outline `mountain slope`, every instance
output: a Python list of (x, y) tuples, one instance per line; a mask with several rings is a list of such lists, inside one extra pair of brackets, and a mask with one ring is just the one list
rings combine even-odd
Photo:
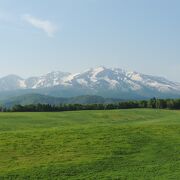
[(25, 95), (19, 96), (11, 98), (4, 100), (1, 101), (0, 104), (5, 107), (11, 107), (18, 104), (22, 105), (37, 104), (49, 104), (53, 105), (64, 104), (96, 104), (111, 103), (123, 101), (120, 99), (104, 98), (100, 96), (89, 96), (91, 95), (73, 97), (69, 98), (61, 98), (44, 95), (38, 94), (27, 94)]
[(30, 92), (36, 93), (54, 96), (63, 97), (69, 97), (83, 95), (98, 95), (106, 97), (124, 98), (126, 99), (147, 98), (155, 96), (158, 97), (180, 97), (180, 84), (173, 82), (161, 77), (151, 76), (135, 72), (131, 72), (127, 71), (117, 68), (111, 68), (99, 67), (87, 70), (81, 73), (75, 74), (66, 73), (58, 71), (49, 73), (45, 75), (38, 77), (31, 77), (27, 79), (23, 79), (15, 75), (11, 75), (0, 79), (0, 98), (9, 93), (10, 96), (13, 96), (13, 92), (20, 93), (17, 95), (26, 94), (25, 92), (32, 93)]
[(59, 98), (53, 97), (37, 94), (27, 94), (25, 95), (19, 96), (11, 98), (1, 101), (1, 105), (4, 106), (9, 107), (13, 106), (17, 104), (25, 105), (32, 104), (39, 104), (37, 103), (46, 104), (50, 104), (54, 105), (57, 104), (64, 103), (66, 99), (64, 98)]

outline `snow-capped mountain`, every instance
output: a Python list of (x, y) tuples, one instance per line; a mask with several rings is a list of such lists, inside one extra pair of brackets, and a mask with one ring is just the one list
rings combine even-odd
[(70, 96), (76, 95), (91, 94), (95, 94), (104, 96), (121, 98), (124, 97), (126, 98), (131, 97), (151, 97), (153, 96), (162, 97), (180, 96), (180, 84), (173, 82), (161, 77), (146, 75), (139, 73), (135, 72), (131, 72), (117, 68), (111, 68), (99, 67), (97, 68), (93, 68), (77, 74), (66, 73), (58, 71), (49, 73), (45, 75), (38, 77), (32, 77), (25, 79), (15, 75), (11, 75), (4, 77), (0, 79), (0, 91), (25, 90), (32, 90), (40, 92), (43, 88), (43, 92), (47, 94), (53, 95), (54, 90), (56, 89), (56, 94), (63, 96), (62, 92), (66, 93), (66, 97), (68, 92)]
[(0, 79), (0, 91), (6, 91), (18, 89), (22, 88), (26, 88), (25, 80), (20, 77), (16, 75), (9, 75)]
[(26, 83), (26, 88), (31, 89), (31, 88), (33, 89), (42, 88), (51, 87), (63, 84), (64, 80), (62, 80), (70, 75), (70, 73), (66, 73), (58, 71), (55, 72), (51, 72), (45, 75), (38, 77), (32, 77), (25, 80), (24, 81), (25, 85)]

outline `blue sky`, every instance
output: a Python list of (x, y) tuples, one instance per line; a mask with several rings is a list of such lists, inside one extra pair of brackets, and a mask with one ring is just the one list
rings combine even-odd
[(112, 67), (117, 67), (149, 74), (163, 76), (169, 79), (180, 82), (180, 9), (180, 0), (76, 0), (0, 0), (0, 76), (4, 76), (8, 74), (17, 74), (24, 77), (43, 74), (53, 70), (58, 70), (70, 72), (79, 72), (91, 67), (103, 66)]

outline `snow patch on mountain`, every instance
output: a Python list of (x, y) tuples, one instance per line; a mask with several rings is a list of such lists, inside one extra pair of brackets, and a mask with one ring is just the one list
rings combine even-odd
[(25, 82), (25, 80), (20, 79), (19, 82), (19, 87), (22, 88), (27, 88), (27, 86)]
[(129, 78), (135, 81), (142, 81), (143, 79), (139, 73), (133, 72), (128, 72), (127, 75)]
[(88, 82), (86, 80), (82, 79), (77, 79), (77, 81), (80, 85), (84, 85), (87, 86), (88, 84)]
[(109, 83), (111, 89), (115, 88), (116, 86), (117, 84), (118, 86), (118, 81), (116, 80), (111, 79), (106, 76), (106, 77), (103, 78), (105, 81)]
[(63, 82), (71, 82), (74, 78), (80, 74), (81, 73), (74, 73), (76, 74), (71, 74), (67, 76), (66, 75), (63, 79)]
[(92, 69), (92, 77), (94, 77), (95, 78), (97, 74), (98, 74), (103, 71), (104, 71), (105, 68), (103, 67), (97, 67), (99, 68)]

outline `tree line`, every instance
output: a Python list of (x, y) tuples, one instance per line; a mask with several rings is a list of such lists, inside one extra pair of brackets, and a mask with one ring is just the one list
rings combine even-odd
[(159, 99), (153, 98), (149, 100), (129, 101), (121, 102), (117, 103), (105, 104), (62, 104), (58, 105), (42, 104), (19, 105), (16, 105), (11, 108), (4, 108), (2, 107), (0, 108), (1, 112), (54, 112), (67, 111), (86, 110), (104, 110), (121, 109), (140, 108), (145, 108), (164, 109), (172, 109), (177, 110), (175, 109), (180, 109), (180, 99)]

